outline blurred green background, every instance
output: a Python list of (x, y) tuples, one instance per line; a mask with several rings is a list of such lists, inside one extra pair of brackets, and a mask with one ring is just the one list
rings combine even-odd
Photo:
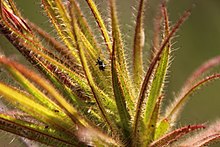
[[(174, 61), (171, 66), (169, 75), (167, 79), (168, 85), (166, 88), (166, 102), (169, 103), (178, 92), (186, 79), (197, 67), (207, 60), (220, 54), (220, 0), (186, 0), (182, 1), (170, 0), (168, 6), (171, 22), (172, 25), (181, 15), (183, 11), (195, 5), (192, 11), (192, 14), (180, 29), (174, 39), (175, 44), (172, 47), (179, 50), (173, 52)], [(181, 126), (191, 124), (209, 122), (207, 123), (214, 121), (219, 118), (220, 120), (220, 82), (216, 81), (203, 88), (190, 99), (186, 105), (183, 111), (177, 126)], [(44, 11), (40, 7), (40, 0), (15, 0), (24, 16), (45, 29), (52, 33), (48, 20), (42, 12)], [(133, 5), (136, 4), (136, 0), (132, 1), (126, 0), (117, 0), (121, 27), (125, 31), (125, 36), (130, 36), (131, 39), (132, 32), (131, 34), (125, 29), (129, 29), (134, 19), (134, 17), (132, 17)], [(160, 0), (149, 0), (147, 7), (145, 30), (146, 32), (146, 51), (148, 51), (152, 41), (152, 33), (153, 35), (152, 27), (155, 15), (157, 5)], [(24, 63), (24, 58), (0, 35), (0, 51), (9, 56), (14, 57)], [(0, 139), (8, 138), (8, 135), (2, 135)], [(17, 146), (16, 142), (12, 142), (9, 146)], [(10, 139), (5, 144), (0, 146), (8, 146)], [(103, 0), (99, 0), (101, 6), (104, 2)], [(83, 6), (87, 12), (88, 10), (87, 6)], [(129, 46), (129, 41), (126, 41), (128, 48)], [(220, 146), (220, 144), (214, 144), (213, 146)], [(102, 10), (104, 14), (107, 10)], [(220, 71), (219, 68), (215, 71)]]

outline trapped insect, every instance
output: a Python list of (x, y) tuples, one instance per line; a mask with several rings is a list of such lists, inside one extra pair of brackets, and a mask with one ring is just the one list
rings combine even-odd
[(104, 62), (102, 62), (104, 61), (100, 59), (100, 56), (97, 60), (96, 65), (98, 65), (100, 70), (104, 71), (106, 66)]

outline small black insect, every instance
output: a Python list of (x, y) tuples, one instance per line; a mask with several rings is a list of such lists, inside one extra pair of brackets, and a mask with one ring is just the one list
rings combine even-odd
[(96, 65), (98, 65), (100, 70), (104, 71), (106, 66), (104, 62), (102, 62), (104, 61), (100, 59), (100, 56), (97, 60)]
[(45, 129), (49, 128), (48, 124), (47, 126), (46, 124)]
[(53, 111), (58, 113), (60, 111), (55, 109), (55, 110)]

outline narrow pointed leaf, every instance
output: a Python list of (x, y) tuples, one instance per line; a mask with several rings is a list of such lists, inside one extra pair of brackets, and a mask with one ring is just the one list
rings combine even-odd
[(177, 22), (165, 39), (162, 44), (156, 55), (152, 61), (149, 67), (143, 82), (141, 88), (138, 98), (138, 101), (136, 107), (136, 113), (134, 119), (133, 128), (134, 138), (135, 142), (138, 142), (138, 129), (141, 119), (141, 115), (143, 104), (145, 98), (145, 94), (148, 86), (149, 86), (150, 77), (151, 77), (155, 68), (157, 64), (160, 60), (161, 55), (163, 52), (166, 46), (169, 42), (170, 38), (175, 34), (177, 30), (180, 26), (190, 14), (190, 11), (185, 11), (183, 15), (181, 17)]
[(47, 43), (51, 46), (53, 50), (55, 50), (60, 54), (66, 58), (62, 59), (61, 58), (61, 63), (62, 62), (68, 66), (72, 69), (74, 69), (75, 72), (76, 70), (78, 74), (82, 74), (82, 70), (80, 65), (78, 64), (76, 60), (71, 54), (70, 50), (64, 46), (61, 42), (57, 41), (54, 37), (50, 36), (49, 33), (46, 32), (35, 24), (31, 23), (33, 22), (27, 21), (31, 28), (33, 30), (45, 40), (46, 40)]
[[(27, 91), (28, 92), (33, 96), (33, 99), (32, 100), (39, 102), (47, 107), (52, 110), (56, 110), (59, 111), (62, 109), (54, 103), (54, 102), (49, 99), (48, 98), (47, 96), (38, 89), (27, 79), (20, 73), (14, 68), (9, 66), (5, 68), (7, 68), (7, 69), (13, 76)], [(6, 59), (0, 58), (0, 63), (3, 64), (1, 63), (9, 65), (11, 63), (7, 63), (8, 61)]]
[[(54, 59), (52, 58), (54, 57), (48, 56), (51, 54), (48, 49), (44, 48), (39, 42), (40, 41), (35, 40), (36, 38), (30, 34), (28, 34), (28, 36), (22, 33), (18, 30), (15, 30), (15, 28), (11, 28), (11, 25), (5, 21), (3, 22), (5, 23), (1, 22), (4, 24), (0, 24), (2, 29), (1, 30), (2, 32), (9, 41), (26, 57), (32, 64), (37, 65), (38, 68), (41, 68), (51, 67), (51, 63), (52, 63), (54, 68), (52, 72), (55, 72), (61, 70), (61, 69), (68, 73), (69, 80), (71, 77), (71, 81), (67, 81), (72, 85), (72, 84), (75, 85), (71, 82), (75, 82), (80, 85), (83, 90), (85, 88), (86, 92), (89, 88), (88, 86), (85, 82), (85, 79), (84, 79), (75, 72), (76, 71), (71, 70), (65, 66)], [(57, 78), (62, 78), (63, 76), (59, 77)], [(60, 74), (63, 75), (63, 72)], [(6, 27), (4, 26), (8, 26), (8, 28)]]
[(96, 21), (98, 24), (103, 36), (108, 50), (111, 55), (112, 51), (112, 42), (108, 33), (108, 31), (102, 18), (96, 5), (93, 0), (86, 0), (87, 4), (88, 2), (89, 7), (91, 10), (94, 16)]
[(16, 30), (21, 33), (26, 34), (27, 36), (31, 34), (31, 31), (29, 27), (23, 19), (19, 17), (14, 14), (13, 10), (11, 10), (7, 4), (0, 2), (1, 3), (0, 8), (1, 14), (0, 19), (4, 20), (6, 24), (6, 26), (12, 26), (10, 27)]
[(195, 130), (202, 129), (206, 128), (203, 126), (205, 125), (191, 125), (177, 129), (173, 131), (168, 134), (167, 134), (161, 138), (153, 142), (150, 146), (151, 147), (161, 147), (170, 145), (171, 143), (177, 140), (181, 137)]
[(111, 12), (112, 28), (112, 36), (114, 40), (114, 41), (115, 59), (117, 63), (118, 66), (116, 67), (118, 71), (118, 76), (120, 81), (122, 85), (122, 89), (126, 99), (125, 99), (128, 104), (128, 108), (130, 108), (131, 112), (134, 110), (134, 98), (132, 88), (130, 81), (131, 81), (129, 76), (128, 73), (126, 65), (124, 51), (123, 46), (122, 39), (119, 27), (119, 25), (116, 12), (115, 0), (110, 0), (109, 3)]
[(199, 67), (189, 76), (184, 85), (182, 88), (182, 91), (180, 92), (184, 92), (188, 89), (187, 88), (191, 87), (193, 83), (194, 83), (206, 73), (213, 68), (219, 65), (220, 63), (220, 56), (216, 56), (216, 57), (210, 59), (204, 63)]
[(75, 37), (77, 48), (79, 52), (80, 61), (81, 61), (87, 80), (92, 92), (97, 105), (101, 113), (101, 114), (106, 122), (111, 131), (116, 135), (116, 129), (115, 125), (111, 119), (110, 121), (109, 115), (107, 115), (106, 109), (105, 109), (102, 101), (100, 97), (100, 92), (97, 87), (95, 83), (94, 82), (92, 75), (88, 66), (88, 62), (85, 56), (85, 52), (80, 41), (79, 41), (81, 36), (77, 30), (77, 24), (75, 20), (74, 10), (73, 8), (70, 10), (71, 18), (72, 16), (71, 20), (73, 28), (72, 30)]
[[(93, 47), (79, 28), (78, 24), (76, 22), (75, 29), (75, 34), (79, 35), (80, 45), (83, 50), (83, 54), (86, 59), (87, 63), (86, 61), (87, 70), (88, 68), (90, 75), (91, 73), (91, 77), (93, 77), (93, 81), (95, 85), (100, 85), (98, 86), (100, 87), (96, 86), (96, 87), (103, 100), (104, 105), (109, 108), (113, 111), (115, 112), (116, 110), (116, 106), (114, 102), (104, 93), (104, 91), (99, 88), (103, 86), (103, 88), (110, 85), (106, 85), (107, 82), (108, 84), (108, 78), (103, 79), (103, 76), (108, 76), (110, 75), (106, 75), (98, 68), (95, 66), (94, 68), (95, 63), (91, 62), (87, 62), (90, 61), (96, 61), (97, 59), (97, 55), (92, 51), (93, 49)], [(69, 10), (73, 12), (74, 11), (74, 7), (70, 7)], [(99, 83), (101, 82), (100, 81), (96, 79), (99, 79), (103, 81), (103, 85)], [(84, 49), (85, 49), (87, 50), (84, 51)], [(76, 13), (72, 14), (73, 15)], [(74, 15), (73, 17), (75, 17)]]
[[(83, 126), (73, 124), (70, 119), (67, 119), (63, 117), (59, 117), (59, 115), (57, 115), (57, 112), (49, 110), (48, 108), (42, 106), (31, 100), (27, 95), (22, 92), (17, 90), (2, 83), (0, 83), (0, 95), (2, 95), (5, 99), (18, 108), (28, 113), (38, 120), (39, 120), (49, 125), (50, 124), (55, 129), (57, 129), (62, 132), (67, 133), (67, 135), (71, 135), (74, 138), (78, 139), (79, 145), (83, 143), (80, 143), (81, 138), (86, 144), (92, 140), (90, 139), (97, 139), (107, 142), (105, 143), (115, 144), (114, 140), (111, 139), (107, 136), (87, 125), (86, 128), (82, 127)], [(89, 136), (85, 138), (83, 135), (85, 132)]]
[(208, 146), (220, 140), (220, 122), (219, 120), (214, 123), (210, 124), (209, 127), (208, 127), (205, 129), (196, 134), (195, 134), (189, 138), (188, 138), (181, 143), (180, 144), (181, 147), (187, 147), (192, 146), (197, 147)]
[(75, 48), (74, 49), (74, 44), (75, 42), (74, 37), (71, 30), (70, 20), (67, 12), (64, 6), (61, 1), (62, 0), (42, 0), (42, 4), (44, 5), (44, 8), (52, 22), (60, 37), (66, 45), (70, 50), (72, 54), (77, 60), (79, 63), (79, 58)]
[(0, 95), (2, 95), (5, 99), (11, 103), (11, 104), (16, 105), (16, 107), (28, 113), (37, 119), (47, 124), (51, 124), (59, 130), (62, 130), (74, 136), (75, 136), (74, 133), (76, 130), (76, 126), (68, 120), (66, 118), (66, 121), (64, 122), (62, 117), (59, 117), (56, 113), (41, 105), (35, 102), (25, 94), (24, 93), (6, 85), (2, 83), (0, 83)]
[(163, 26), (161, 25), (162, 23), (163, 17), (164, 19), (161, 9), (163, 7), (160, 7), (164, 5), (162, 4), (158, 9), (158, 11), (156, 15), (156, 17), (154, 21), (154, 28), (153, 41), (153, 45), (151, 49), (150, 61), (151, 60), (152, 60), (160, 46), (161, 40), (162, 39), (161, 36), (161, 31)]
[(94, 37), (95, 37), (94, 34), (91, 29), (86, 19), (85, 20), (85, 16), (80, 8), (78, 3), (75, 1), (73, 1), (72, 6), (74, 7), (75, 13), (77, 20), (78, 23), (80, 28), (85, 36), (86, 36), (87, 40), (88, 40), (95, 50), (93, 50), (94, 52), (99, 53), (100, 51), (100, 49), (99, 49), (96, 41)]
[[(18, 119), (10, 115), (9, 115), (2, 113), (0, 115), (0, 127), (1, 129), (11, 133), (16, 134), (29, 139), (40, 142), (45, 144), (54, 146), (55, 145), (64, 146), (68, 146), (79, 145), (78, 139), (73, 139), (72, 137), (68, 136), (68, 137), (64, 134), (55, 130), (50, 127), (52, 126), (35, 124), (32, 122), (30, 122)], [(69, 140), (64, 140), (64, 138), (67, 139)], [(12, 114), (15, 115), (17, 114)]]
[(160, 121), (156, 128), (154, 136), (154, 140), (156, 140), (165, 134), (170, 130), (171, 126), (171, 125), (168, 119), (164, 119)]
[[(144, 131), (142, 132), (144, 132), (141, 138), (142, 141), (143, 139), (143, 145), (148, 146), (149, 146), (149, 145), (154, 139), (156, 127), (159, 117), (160, 110), (162, 98), (163, 98), (163, 95), (161, 96), (157, 99), (157, 102), (154, 108), (154, 110), (150, 119), (148, 126), (146, 126), (146, 130)], [(147, 134), (149, 135), (146, 135)]]
[[(3, 57), (0, 58), (1, 59), (0, 61), (9, 67), (9, 69), (20, 81), (21, 79), (25, 80), (20, 82), (28, 82), (21, 74), (17, 73), (18, 71), (22, 73), (26, 78), (30, 78), (31, 79), (40, 86), (44, 88), (50, 95), (54, 97), (54, 98), (61, 108), (65, 110), (66, 111), (68, 116), (77, 124), (79, 125), (83, 125), (88, 126), (88, 123), (79, 116), (76, 109), (75, 109), (59, 94), (55, 88), (54, 88), (42, 78), (41, 78), (36, 74), (33, 72), (23, 68), (22, 66), (14, 62), (10, 62), (10, 61)], [(36, 94), (39, 94), (40, 97), (38, 99), (42, 98), (41, 101), (43, 101), (48, 105), (46, 106), (52, 109), (52, 110), (56, 110), (56, 109), (60, 110), (60, 108), (58, 107), (46, 97), (41, 93), (31, 84), (29, 88), (30, 92), (35, 94), (34, 95), (36, 96)]]
[[(67, 51), (65, 47), (64, 49), (54, 38), (48, 37), (50, 36), (41, 29), (31, 23), (30, 23), (32, 28), (33, 28), (42, 36), (51, 43), (51, 45), (55, 46), (56, 49), (63, 54), (68, 54), (68, 49)], [(83, 43), (87, 50), (87, 54), (89, 54), (90, 55), (89, 60), (94, 61), (96, 61), (97, 57), (98, 56), (96, 52), (94, 52), (95, 50), (94, 48), (87, 39), (85, 35), (80, 31), (82, 30), (77, 29), (80, 33), (81, 39)], [(73, 57), (71, 55), (66, 59), (65, 57), (66, 62), (68, 62), (68, 64), (72, 64), (70, 66), (70, 68), (76, 72), (73, 72), (78, 74), (81, 73), (82, 75), (82, 70), (80, 71), (81, 67), (79, 70), (77, 67), (78, 66), (76, 62), (75, 64), (75, 61), (72, 61)], [(107, 76), (102, 74), (104, 73), (99, 70), (96, 66), (92, 72), (94, 75), (94, 76), (103, 81), (103, 83), (108, 83), (106, 78), (104, 79), (99, 77), (103, 76)], [(93, 67), (94, 63), (92, 62), (88, 62), (92, 65), (89, 65)], [(101, 85), (104, 86), (105, 84)], [(68, 78), (65, 79), (68, 80)], [(102, 88), (105, 89), (105, 87)], [(100, 80), (96, 80), (98, 81)], [(90, 59), (91, 58), (93, 59)], [(71, 68), (72, 67), (74, 68)]]
[(111, 64), (112, 78), (113, 87), (114, 95), (118, 111), (120, 118), (121, 126), (122, 124), (123, 133), (125, 137), (124, 139), (126, 139), (126, 143), (130, 143), (131, 130), (130, 117), (126, 104), (124, 91), (123, 90), (122, 85), (119, 79), (118, 75), (119, 71), (118, 72), (117, 67), (120, 66), (115, 64), (117, 64), (116, 57), (116, 47), (117, 47), (115, 39), (118, 39), (113, 37), (113, 45), (112, 60)]
[[(165, 46), (160, 58), (160, 61), (158, 61), (158, 64), (156, 68), (155, 67), (155, 72), (153, 78), (151, 86), (150, 85), (149, 95), (147, 98), (147, 100), (144, 117), (144, 125), (146, 131), (151, 130), (151, 127), (150, 122), (156, 122), (156, 120), (151, 120), (153, 119), (152, 116), (154, 112), (154, 110), (157, 104), (157, 98), (159, 98), (163, 89), (164, 82), (168, 67), (170, 55), (170, 40), (169, 43)], [(164, 30), (164, 34), (165, 38), (169, 35), (169, 29), (167, 11), (164, 5), (162, 8), (162, 9), (164, 17), (164, 26), (165, 26)], [(149, 135), (151, 139), (153, 138), (154, 134), (153, 132), (150, 132), (151, 135)], [(151, 140), (146, 140), (146, 142), (149, 142)], [(155, 124), (151, 124), (154, 125), (155, 127)], [(156, 117), (155, 119), (157, 119)], [(149, 134), (148, 132), (147, 134)]]
[(17, 8), (16, 7), (15, 3), (11, 0), (8, 0), (8, 2), (10, 6), (13, 11), (13, 13), (19, 17), (21, 17), (21, 15)]
[(204, 79), (200, 81), (194, 85), (187, 91), (181, 95), (176, 98), (174, 102), (175, 103), (172, 103), (169, 107), (168, 105), (166, 113), (165, 115), (165, 119), (168, 119), (171, 123), (175, 121), (177, 116), (178, 116), (179, 113), (182, 109), (189, 97), (204, 85), (208, 83), (210, 81), (212, 81), (220, 78), (220, 74), (216, 74), (209, 76)]
[(143, 25), (144, 9), (146, 0), (140, 0), (139, 6), (136, 23), (135, 33), (134, 37), (133, 50), (133, 80), (135, 84), (136, 90), (136, 92), (139, 88), (141, 84), (143, 73), (143, 63), (142, 50), (144, 46), (145, 39), (145, 35)]
[(172, 126), (170, 125), (173, 124), (175, 122), (178, 115), (184, 106), (189, 97), (198, 90), (204, 85), (211, 81), (215, 80), (220, 78), (220, 76), (219, 74), (215, 74), (210, 76), (209, 76), (204, 79), (200, 81), (194, 85), (188, 90), (184, 93), (180, 93), (183, 95), (178, 96), (174, 102), (167, 107), (166, 113), (164, 117), (161, 120), (157, 128), (156, 133), (156, 138), (160, 137), (160, 136), (165, 134)]

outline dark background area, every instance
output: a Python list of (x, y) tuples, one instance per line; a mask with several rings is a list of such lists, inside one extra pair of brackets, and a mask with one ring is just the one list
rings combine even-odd
[[(175, 94), (177, 94), (186, 79), (197, 67), (210, 58), (220, 55), (220, 0), (198, 0), (200, 1), (186, 0), (182, 1), (170, 0), (168, 7), (171, 23), (172, 25), (180, 17), (184, 10), (191, 8), (195, 3), (195, 6), (192, 11), (192, 14), (179, 30), (174, 40), (175, 44), (173, 45), (173, 49), (179, 49), (172, 52), (174, 60), (169, 71), (169, 75), (167, 79), (168, 83), (166, 87), (166, 101), (167, 103), (171, 102)], [(207, 123), (212, 122), (220, 118), (220, 81), (216, 81), (204, 87), (199, 92), (192, 96), (186, 105), (178, 122), (177, 121), (177, 126), (181, 126), (191, 124), (208, 122)], [(52, 33), (48, 19), (43, 15), (43, 11), (40, 7), (40, 0), (15, 0), (23, 15), (35, 23)], [(121, 27), (125, 34), (131, 38), (132, 32), (125, 31), (131, 26), (134, 19), (132, 16), (133, 7), (130, 7), (136, 3), (129, 0), (118, 0), (118, 7)], [(145, 21), (146, 21), (145, 27), (146, 35), (146, 52), (148, 51), (152, 42), (152, 26), (155, 16), (155, 7), (160, 0), (148, 0), (150, 1), (146, 7), (148, 8)], [(23, 62), (25, 62), (23, 57), (0, 35), (0, 52), (2, 52), (8, 56), (12, 56)], [(0, 138), (8, 138), (8, 135), (2, 135)], [(16, 143), (12, 142), (10, 146), (16, 146)], [(100, 5), (102, 5), (104, 0), (99, 0)], [(219, 68), (214, 71), (220, 72)], [(130, 44), (126, 41), (128, 48)], [(220, 144), (212, 145), (218, 147)], [(8, 145), (8, 139), (5, 145)], [(107, 12), (103, 9), (103, 13)], [(85, 5), (85, 10), (88, 10)]]

